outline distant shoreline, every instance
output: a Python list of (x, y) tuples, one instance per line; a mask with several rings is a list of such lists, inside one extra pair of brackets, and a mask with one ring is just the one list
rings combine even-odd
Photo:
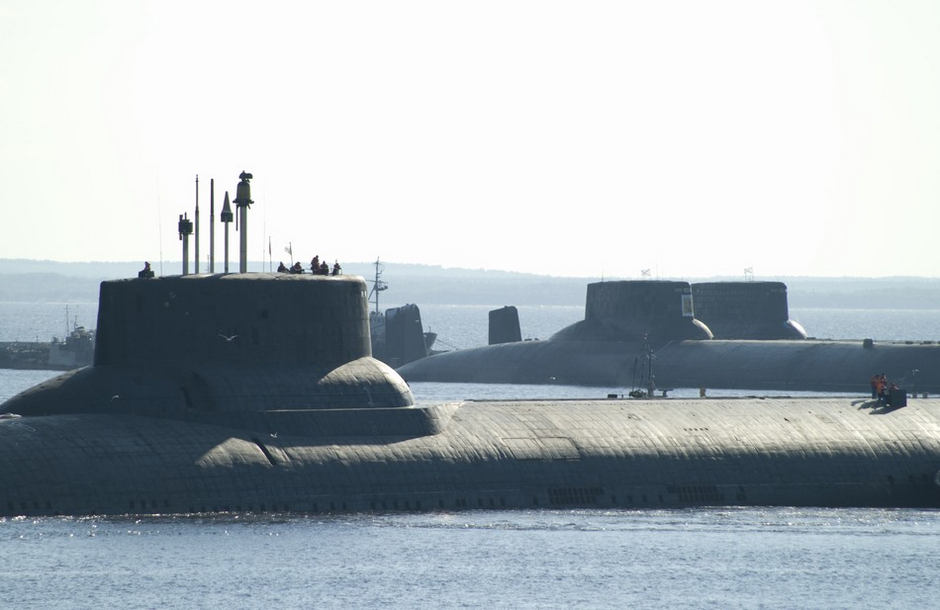
[[(579, 306), (584, 304), (587, 284), (599, 281), (636, 278), (569, 278), (491, 270), (445, 268), (440, 266), (384, 263), (383, 279), (390, 288), (383, 294), (382, 305), (394, 306), (408, 303), (470, 305), (554, 305)], [(758, 277), (754, 280), (781, 281), (788, 285), (789, 308), (900, 309), (940, 309), (940, 278), (893, 277), (887, 278), (858, 278)], [(0, 300), (8, 302), (61, 302), (66, 303), (97, 302), (100, 281), (135, 277), (143, 262), (87, 262), (79, 263), (18, 259), (0, 259)], [(363, 276), (367, 281), (374, 273), (373, 263), (345, 263), (341, 262), (345, 274)], [(153, 266), (159, 275), (178, 275), (182, 268), (179, 261)], [(680, 278), (692, 283), (700, 281), (742, 281), (743, 277)], [(248, 270), (261, 270), (262, 262), (252, 262)], [(221, 265), (217, 262), (216, 269), (219, 273)]]

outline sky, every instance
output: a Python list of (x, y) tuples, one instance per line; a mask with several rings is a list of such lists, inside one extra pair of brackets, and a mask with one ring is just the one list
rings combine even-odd
[[(926, 1), (515, 1), (287, 2), (91, 0), (0, 0), (0, 257), (71, 261), (151, 261), (155, 267), (183, 258), (176, 224), (182, 213), (193, 219), (199, 175), (200, 265), (209, 268), (210, 179), (215, 183), (215, 215), (245, 169), (253, 175), (247, 239), (249, 259), (300, 260), (411, 263), (577, 277), (662, 278), (828, 276), (940, 276), (940, 54), (940, 2)], [(239, 235), (231, 226), (229, 255), (236, 269)], [(221, 268), (223, 228), (216, 225), (216, 270)]]

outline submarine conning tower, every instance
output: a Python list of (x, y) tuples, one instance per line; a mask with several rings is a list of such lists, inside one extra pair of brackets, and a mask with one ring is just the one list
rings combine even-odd
[(689, 282), (640, 280), (636, 281), (608, 281), (589, 284), (587, 290), (585, 320), (556, 333), (553, 337), (559, 339), (634, 341), (648, 339), (653, 342), (693, 339), (712, 339), (712, 334), (708, 327), (694, 317), (691, 288)]
[(337, 366), (371, 354), (365, 284), (361, 278), (350, 276), (323, 277), (286, 274), (247, 273), (243, 274), (173, 276), (142, 280), (122, 280), (106, 281), (101, 283), (94, 365), (99, 366), (133, 363), (142, 364), (178, 363), (183, 362), (272, 366)]
[(404, 380), (388, 365), (372, 357), (365, 283), (361, 277), (247, 273), (178, 276), (108, 281), (101, 283), (94, 364), (57, 377), (11, 398), (0, 410), (23, 415), (40, 415), (62, 413), (118, 413), (148, 415), (238, 426), (257, 425), (250, 413), (298, 413), (311, 410), (362, 409), (394, 409), (414, 406), (413, 396)]
[(787, 287), (783, 282), (765, 281), (746, 281), (742, 282), (708, 282), (691, 284), (696, 317), (706, 324), (717, 339), (766, 340), (805, 339), (807, 334), (799, 324), (789, 319)]

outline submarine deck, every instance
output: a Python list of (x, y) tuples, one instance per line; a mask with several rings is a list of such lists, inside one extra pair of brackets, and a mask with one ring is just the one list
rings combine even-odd
[[(922, 399), (890, 411), (861, 398), (769, 398), (486, 401), (376, 410), (314, 410), (267, 422), (311, 420), (312, 424), (284, 429), (236, 427), (139, 415), (87, 414), (9, 417), (0, 421), (0, 515), (182, 513), (210, 511), (296, 511), (300, 512), (577, 506), (606, 507), (659, 507), (721, 505), (886, 506), (940, 506), (940, 401)], [(429, 418), (436, 424), (393, 431), (383, 423), (396, 412)], [(290, 429), (311, 431), (308, 435), (292, 434)]]

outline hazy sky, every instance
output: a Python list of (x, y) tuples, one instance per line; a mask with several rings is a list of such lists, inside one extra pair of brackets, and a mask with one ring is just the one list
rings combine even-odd
[[(266, 257), (269, 239), (277, 262), (290, 242), (296, 258), (307, 262), (314, 253), (329, 260), (408, 262), (577, 276), (639, 277), (644, 269), (661, 278), (740, 276), (749, 267), (757, 277), (940, 275), (940, 16), (940, 1), (563, 2), (510, 0), (461, 2), (235, 2), (0, 0), (0, 258), (180, 261), (182, 252), (176, 229), (179, 213), (193, 215), (196, 174), (200, 175), (201, 260), (208, 260), (209, 179), (216, 179), (216, 214), (244, 168), (254, 174), (248, 236), (251, 260)], [(222, 228), (216, 227), (216, 260), (222, 259)], [(230, 256), (236, 261), (238, 237), (232, 226)]]

